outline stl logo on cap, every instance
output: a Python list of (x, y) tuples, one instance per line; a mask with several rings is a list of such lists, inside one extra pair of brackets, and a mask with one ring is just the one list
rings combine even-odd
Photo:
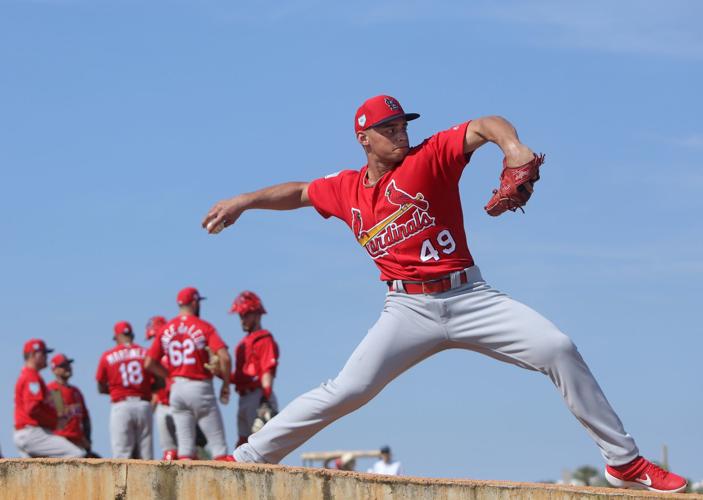
[(118, 335), (122, 334), (127, 335), (133, 334), (133, 330), (131, 324), (126, 321), (118, 321), (114, 326), (114, 335)]
[(420, 115), (416, 113), (405, 113), (398, 100), (391, 96), (387, 95), (379, 95), (368, 99), (358, 108), (355, 117), (355, 133), (381, 125), (395, 119), (402, 118), (408, 121), (418, 118)]
[(391, 111), (396, 111), (400, 109), (400, 105), (397, 100), (391, 97), (386, 97), (384, 100), (385, 103)]

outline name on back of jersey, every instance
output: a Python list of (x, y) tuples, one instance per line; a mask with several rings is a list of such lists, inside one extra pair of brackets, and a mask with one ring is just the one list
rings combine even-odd
[(132, 348), (121, 349), (113, 352), (107, 355), (107, 362), (111, 365), (127, 360), (138, 359), (144, 359), (146, 355), (146, 350), (141, 347), (130, 347)]

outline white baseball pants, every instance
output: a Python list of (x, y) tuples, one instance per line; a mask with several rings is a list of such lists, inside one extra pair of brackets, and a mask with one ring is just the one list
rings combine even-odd
[(538, 371), (548, 376), (562, 395), (567, 406), (595, 441), (607, 463), (611, 465), (625, 464), (638, 456), (638, 449), (633, 439), (625, 430), (572, 341), (553, 324), (533, 310), (487, 285), (476, 266), (466, 269), (468, 283), (447, 292), (431, 295), (388, 292), (381, 315), (336, 377), (294, 400), (261, 430), (250, 437), (248, 442), (235, 450), (234, 457), (239, 462), (277, 463), (324, 427), (368, 402), (396, 377), (414, 365), (438, 352), (452, 348), (471, 350), (526, 369)]
[(153, 459), (152, 414), (152, 408), (150, 402), (137, 397), (128, 397), (126, 400), (111, 403), (110, 424), (111, 443), (113, 458), (138, 458), (148, 460)]
[(78, 458), (85, 457), (86, 451), (73, 443), (64, 437), (55, 435), (48, 430), (41, 427), (31, 426), (27, 426), (14, 432), (13, 438), (15, 444), (23, 458), (47, 457), (54, 458)]
[(171, 388), (169, 401), (176, 429), (179, 457), (195, 457), (196, 451), (196, 422), (200, 427), (207, 440), (209, 450), (213, 458), (227, 454), (227, 449), (223, 421), (214, 391), (212, 380), (196, 380), (183, 377), (174, 377), (174, 382)]
[[(257, 389), (239, 397), (238, 413), (237, 418), (239, 438), (250, 437), (253, 424), (257, 416), (257, 412), (263, 393), (262, 389)], [(273, 410), (278, 411), (277, 398), (273, 392), (269, 400)]]
[(177, 444), (175, 423), (172, 415), (170, 406), (161, 404), (157, 404), (154, 413), (159, 435), (159, 442), (162, 452), (162, 453), (168, 450), (173, 450), (177, 449)]

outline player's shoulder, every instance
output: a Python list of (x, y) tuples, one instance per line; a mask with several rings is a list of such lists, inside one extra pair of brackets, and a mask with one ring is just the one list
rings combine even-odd
[(361, 169), (357, 170), (349, 169), (346, 169), (333, 172), (325, 175), (315, 180), (319, 181), (338, 182), (338, 183), (349, 182), (353, 182), (357, 181), (360, 177), (361, 173)]
[(273, 334), (268, 330), (266, 329), (262, 329), (252, 333), (249, 337), (252, 343), (257, 341), (260, 340), (267, 338), (273, 339)]
[(417, 145), (412, 147), (408, 155), (417, 154), (432, 148), (436, 146), (439, 143), (447, 140), (451, 140), (455, 137), (462, 138), (465, 136), (467, 127), (471, 120), (467, 120), (467, 121), (451, 126), (450, 127), (436, 132), (422, 141)]
[(60, 388), (58, 382), (55, 380), (53, 380), (46, 384), (48, 390), (59, 390)]
[(101, 356), (101, 359), (107, 358), (109, 355), (121, 349), (123, 347), (120, 345), (116, 345), (104, 351)]
[(39, 372), (36, 370), (31, 369), (27, 367), (23, 367), (18, 378), (18, 382), (25, 381), (37, 381), (41, 379)]
[(194, 320), (194, 324), (197, 324), (201, 330), (205, 333), (209, 333), (216, 332), (216, 330), (215, 326), (206, 320), (203, 319), (198, 317), (193, 317), (195, 321)]

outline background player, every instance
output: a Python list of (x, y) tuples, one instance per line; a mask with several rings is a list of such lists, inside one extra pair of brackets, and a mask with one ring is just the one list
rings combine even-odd
[(53, 351), (48, 349), (43, 341), (39, 339), (31, 339), (24, 344), (23, 353), (25, 362), (15, 387), (15, 424), (14, 441), (22, 457), (83, 457), (86, 453), (84, 449), (78, 447), (64, 437), (53, 434), (53, 430), (57, 427), (58, 417), (55, 409), (51, 403), (46, 385), (39, 372), (47, 366), (47, 354)]
[(268, 405), (274, 414), (278, 409), (277, 401), (273, 389), (273, 383), (278, 365), (279, 351), (278, 346), (269, 330), (262, 329), (261, 322), (262, 315), (266, 312), (259, 297), (251, 291), (245, 291), (236, 297), (229, 312), (239, 314), (242, 328), (246, 334), (240, 341), (234, 349), (235, 362), (235, 369), (232, 375), (232, 381), (239, 396), (238, 423), (239, 440), (237, 446), (245, 443), (252, 432), (252, 427), (262, 405)]
[[(159, 441), (162, 452), (162, 459), (167, 460), (175, 460), (177, 457), (177, 443), (175, 425), (169, 404), (170, 388), (172, 381), (169, 376), (165, 380), (164, 386), (153, 392), (152, 403), (154, 410), (154, 416), (158, 430), (159, 436)], [(149, 319), (146, 329), (146, 341), (153, 341), (159, 331), (166, 325), (167, 321), (163, 316), (155, 316)], [(165, 354), (159, 362), (168, 372), (168, 356)]]
[(313, 205), (324, 218), (335, 216), (348, 224), (357, 240), (373, 259), (389, 289), (381, 315), (336, 378), (293, 401), (277, 416), (233, 453), (237, 461), (276, 463), (328, 424), (368, 402), (398, 375), (429, 356), (451, 347), (472, 350), (508, 363), (545, 374), (555, 383), (569, 409), (594, 439), (606, 462), (606, 477), (612, 485), (665, 492), (682, 491), (687, 482), (678, 475), (667, 472), (640, 456), (635, 442), (625, 430), (572, 341), (541, 315), (486, 284), (469, 251), (464, 228), (458, 184), (464, 169), (474, 151), (488, 142), (496, 144), (505, 155), (500, 186), (485, 209), (493, 216), (515, 206), (500, 199), (502, 192), (513, 192), (505, 182), (517, 180), (515, 172), (533, 171), (533, 175), (520, 180), (518, 198), (527, 201), (543, 158), (521, 143), (513, 126), (502, 117), (481, 117), (436, 134), (410, 149), (406, 123), (419, 117), (417, 113), (406, 114), (396, 99), (381, 94), (364, 102), (355, 115), (355, 134), (367, 157), (367, 165), (358, 171), (346, 170), (309, 183), (291, 182), (248, 193), (217, 203), (206, 216), (202, 225), (212, 234), (235, 222), (244, 211), (250, 208), (288, 210)]
[(366, 472), (388, 475), (398, 476), (403, 474), (401, 462), (392, 460), (392, 453), (389, 446), (385, 446), (380, 449), (381, 458), (373, 464), (373, 466)]
[[(181, 290), (177, 296), (179, 315), (167, 323), (156, 335), (146, 357), (145, 366), (155, 374), (165, 379), (172, 376), (172, 383), (169, 401), (176, 428), (179, 459), (196, 459), (196, 422), (200, 426), (207, 439), (209, 449), (216, 460), (229, 460), (222, 417), (214, 391), (211, 371), (206, 368), (210, 358), (207, 348), (218, 356), (218, 374), (223, 380), (220, 395), (221, 400), (228, 400), (230, 394), (229, 381), (231, 363), (226, 346), (213, 326), (200, 318), (200, 301), (204, 299), (194, 287), (188, 287)], [(159, 363), (164, 355), (168, 356), (168, 370)]]
[(153, 378), (151, 374), (144, 369), (145, 349), (134, 342), (134, 334), (131, 324), (125, 321), (120, 321), (114, 325), (114, 339), (117, 345), (103, 354), (100, 359), (96, 375), (99, 393), (111, 395), (110, 431), (113, 458), (134, 458), (153, 459), (152, 428), (152, 412), (151, 401)]
[(81, 391), (75, 386), (68, 383), (72, 375), (72, 364), (74, 360), (68, 358), (63, 354), (57, 354), (51, 358), (51, 369), (56, 379), (46, 385), (60, 420), (60, 424), (54, 431), (55, 435), (62, 436), (86, 451), (86, 456), (97, 459), (97, 455), (91, 452), (91, 419)]

